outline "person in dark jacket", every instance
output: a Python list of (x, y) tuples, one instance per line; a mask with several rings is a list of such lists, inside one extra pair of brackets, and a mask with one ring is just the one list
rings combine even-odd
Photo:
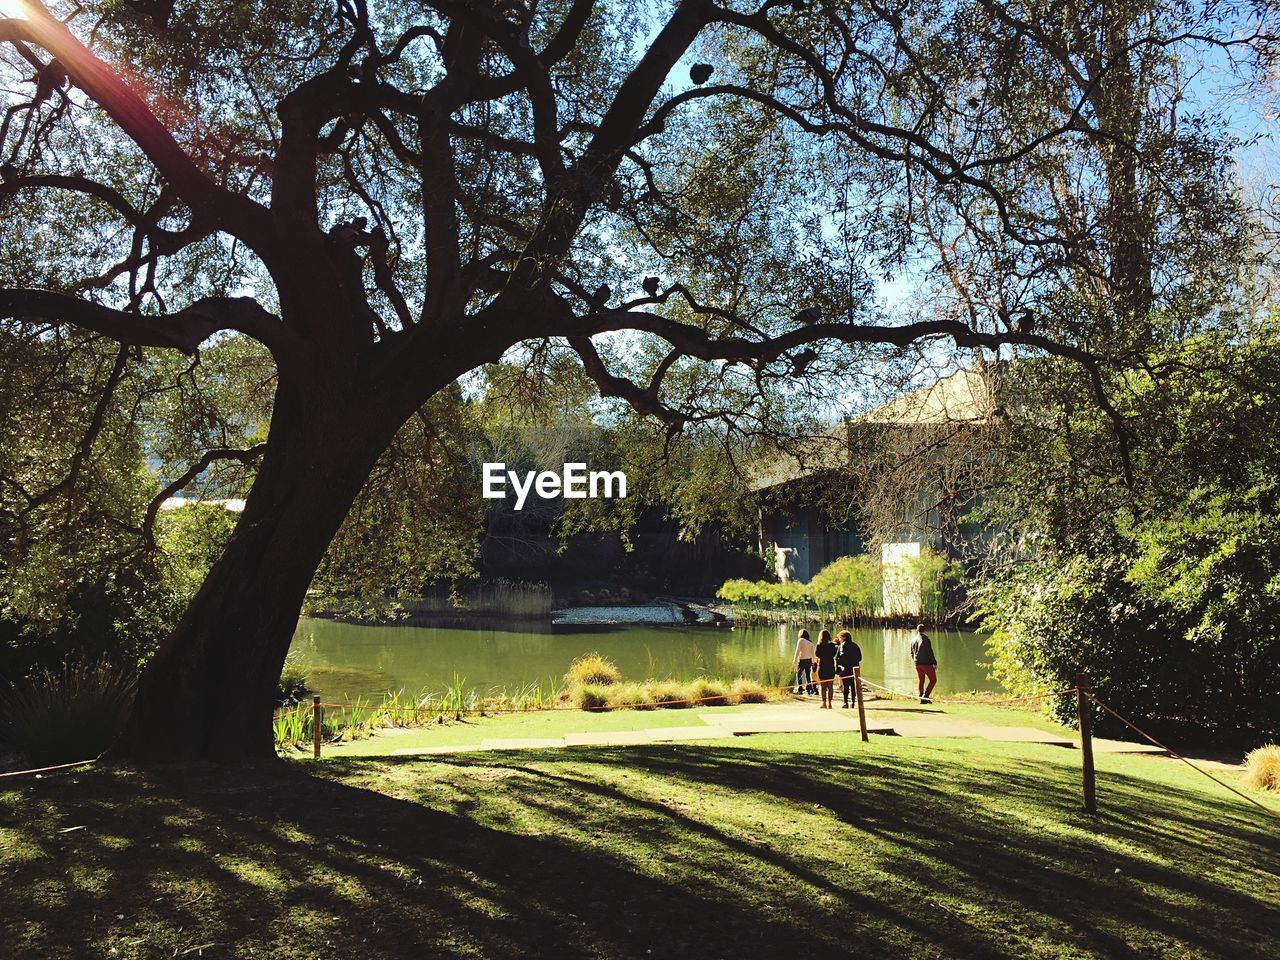
[(925, 631), (924, 625), (920, 623), (917, 627), (917, 637), (911, 645), (911, 653), (917, 674), (920, 703), (925, 704), (931, 703), (930, 695), (935, 687), (937, 679), (936, 673), (937, 661), (930, 638)]
[(853, 639), (849, 631), (845, 630), (838, 634), (836, 665), (838, 674), (842, 683), (843, 707), (847, 708), (856, 705), (856, 692), (854, 686), (855, 680), (853, 674), (854, 668), (860, 666), (862, 655), (860, 648)]
[(817, 673), (822, 699), (821, 708), (830, 709), (833, 702), (834, 682), (836, 674), (836, 664), (837, 646), (832, 640), (830, 632), (825, 629), (820, 632), (819, 641), (815, 648), (814, 654), (817, 665)]

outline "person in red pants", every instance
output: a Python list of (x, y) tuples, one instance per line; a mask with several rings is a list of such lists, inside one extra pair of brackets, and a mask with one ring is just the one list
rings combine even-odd
[(917, 629), (917, 636), (911, 645), (911, 654), (914, 661), (918, 679), (918, 690), (921, 704), (932, 703), (930, 696), (936, 684), (937, 678), (936, 674), (937, 662), (930, 638), (926, 632), (924, 624), (918, 624)]

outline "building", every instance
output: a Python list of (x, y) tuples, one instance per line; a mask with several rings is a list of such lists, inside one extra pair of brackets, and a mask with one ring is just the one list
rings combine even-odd
[[(759, 547), (781, 581), (806, 582), (836, 558), (867, 553), (876, 543), (886, 570), (929, 547), (952, 559), (966, 559), (986, 538), (985, 532), (962, 520), (980, 496), (986, 442), (992, 426), (1004, 415), (997, 398), (1001, 364), (986, 364), (962, 369), (875, 408), (812, 439), (790, 455), (756, 467), (750, 486), (760, 495)], [(919, 584), (898, 584), (886, 575), (885, 609), (907, 612), (919, 606)]]

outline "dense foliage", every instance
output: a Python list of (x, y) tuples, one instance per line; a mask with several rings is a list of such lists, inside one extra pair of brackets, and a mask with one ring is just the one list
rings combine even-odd
[[(1089, 401), (1107, 411), (1146, 351), (1186, 337), (1235, 270), (1244, 234), (1226, 114), (1213, 94), (1273, 76), (1278, 24), (1269, 4), (1199, 0), (1129, 0), (1101, 5), (965, 0), (885, 8), (881, 3), (624, 2), (444, 3), (225, 0), (28, 2), (0, 23), (5, 114), (0, 126), (0, 322), (39, 349), (91, 333), (106, 338), (82, 384), (61, 370), (47, 382), (76, 408), (50, 442), (52, 470), (4, 464), (5, 535), (20, 544), (4, 561), (20, 607), (45, 619), (69, 592), (47, 555), (142, 571), (151, 560), (157, 500), (180, 489), (244, 497), (243, 520), (144, 673), (123, 751), (135, 757), (267, 755), (265, 695), (279, 672), (309, 588), (367, 596), (466, 573), (476, 556), (466, 538), (480, 512), (464, 484), (470, 390), (483, 368), (507, 362), (529, 383), (571, 369), (599, 400), (599, 422), (614, 428), (623, 404), (651, 420), (641, 447), (676, 453), (679, 471), (653, 485), (686, 533), (707, 516), (735, 525), (749, 517), (721, 462), (786, 450), (833, 415), (867, 409), (930, 362), (1024, 353), (1069, 359), (1095, 388)], [(563, 513), (566, 529), (593, 530), (617, 517), (583, 509)], [(164, 489), (130, 476), (141, 456), (163, 462)], [(914, 289), (897, 303), (878, 294), (894, 279)], [(239, 707), (214, 723), (214, 704)]]
[[(1028, 370), (1023, 385), (1041, 405), (1018, 443), (1028, 445), (1011, 463), (1012, 479), (992, 513), (1017, 534), (1020, 549), (992, 574), (982, 599), (997, 676), (1016, 691), (1066, 686), (1086, 675), (1101, 697), (1138, 720), (1172, 726), (1187, 738), (1224, 734), (1255, 741), (1280, 733), (1280, 464), (1273, 438), (1280, 415), (1280, 344), (1276, 317), (1272, 314), (1233, 333), (1200, 336), (1158, 352), (1147, 374), (1129, 376), (1120, 413), (1131, 426), (1135, 485), (1121, 483), (1110, 426), (1086, 406), (1074, 406), (1060, 370)], [(1057, 708), (1066, 717), (1074, 708), (1062, 701)], [(1062, 421), (1047, 430), (1044, 417)]]
[[(734, 605), (739, 616), (746, 620), (776, 612), (792, 615), (806, 615), (814, 608), (822, 620), (853, 622), (881, 616), (921, 616), (936, 621), (944, 617), (943, 598), (945, 586), (961, 577), (961, 567), (930, 548), (923, 548), (919, 556), (905, 557), (886, 567), (877, 556), (865, 555), (841, 557), (821, 569), (809, 582), (730, 579), (722, 585), (716, 595)], [(910, 609), (894, 609), (894, 596), (912, 601)]]

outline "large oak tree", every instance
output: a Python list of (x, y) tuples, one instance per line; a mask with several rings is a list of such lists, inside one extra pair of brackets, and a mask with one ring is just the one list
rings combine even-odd
[[(1266, 46), (1265, 23), (1239, 5), (1040, 2), (814, 3), (689, 0), (645, 6), (577, 0), (107, 2), (48, 7), (24, 0), (0, 26), (10, 101), (0, 126), (8, 267), (0, 314), (32, 327), (75, 326), (131, 347), (196, 353), (209, 338), (248, 337), (269, 351), (277, 373), (270, 429), (262, 445), (209, 449), (186, 476), (223, 459), (255, 464), (254, 482), (235, 534), (175, 629), (147, 667), (118, 755), (134, 759), (271, 757), (270, 697), (313, 574), (375, 463), (404, 424), (467, 374), (520, 348), (532, 366), (573, 358), (598, 390), (677, 431), (712, 423), (768, 431), (780, 400), (818, 369), (850, 378), (906, 348), (1043, 351), (1078, 361), (1106, 410), (1103, 373), (1117, 328), (1127, 350), (1152, 311), (1156, 224), (1195, 224), (1212, 205), (1193, 194), (1214, 158), (1176, 161), (1191, 137), (1149, 118), (1182, 116), (1176, 63), (1194, 45), (1251, 53)], [(997, 298), (988, 284), (956, 308), (894, 318), (876, 307), (876, 276), (902, 269), (921, 242), (934, 244), (926, 269), (955, 279), (988, 267), (1011, 283)], [(1082, 276), (1106, 295), (1104, 331), (1049, 309)]]

